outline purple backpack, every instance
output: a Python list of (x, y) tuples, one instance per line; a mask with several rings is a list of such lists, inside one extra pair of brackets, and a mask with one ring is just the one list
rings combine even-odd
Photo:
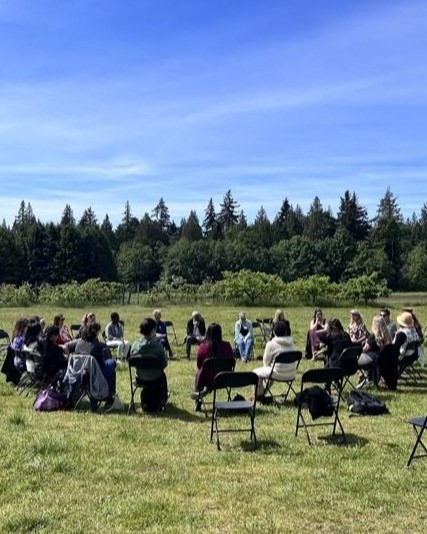
[(39, 392), (33, 404), (34, 409), (37, 411), (55, 411), (63, 409), (64, 405), (63, 399), (62, 395), (53, 389), (44, 389)]

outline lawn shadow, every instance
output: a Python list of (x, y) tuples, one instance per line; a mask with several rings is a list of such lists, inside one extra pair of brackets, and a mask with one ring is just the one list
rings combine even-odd
[(358, 448), (366, 446), (370, 442), (366, 438), (350, 433), (346, 433), (345, 438), (341, 435), (334, 435), (336, 436), (330, 434), (325, 436), (317, 436), (317, 439), (331, 445), (336, 445), (350, 447), (358, 447)]
[(242, 440), (240, 444), (243, 450), (245, 451), (252, 452), (250, 451), (259, 452), (265, 454), (272, 454), (277, 452), (277, 451), (282, 449), (282, 447), (277, 441), (270, 439), (265, 439), (261, 440), (257, 440), (257, 446), (255, 450), (253, 445), (250, 441), (246, 440)]

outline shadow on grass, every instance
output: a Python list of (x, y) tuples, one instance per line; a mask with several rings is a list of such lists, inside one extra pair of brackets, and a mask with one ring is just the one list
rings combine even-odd
[(282, 447), (279, 443), (274, 440), (268, 439), (263, 440), (257, 440), (257, 447), (255, 450), (253, 445), (250, 441), (246, 440), (242, 440), (240, 443), (242, 449), (246, 452), (256, 452), (266, 454), (272, 454), (277, 452), (277, 451), (282, 449)]
[[(199, 422), (204, 423), (208, 420), (203, 413), (197, 415), (187, 410), (180, 408), (172, 403), (167, 403), (164, 412), (142, 412), (141, 408), (138, 404), (135, 411), (131, 412), (130, 416), (144, 416), (164, 418), (172, 419), (176, 419), (188, 422)], [(127, 415), (129, 405), (125, 403), (125, 408), (124, 412), (120, 412), (120, 415)]]
[[(345, 438), (341, 435), (335, 435), (330, 434), (325, 436), (317, 436), (315, 439), (326, 443), (332, 445), (336, 445), (350, 447), (363, 447), (367, 445), (369, 441), (365, 438), (351, 433), (346, 433)], [(311, 437), (313, 443), (313, 437)]]

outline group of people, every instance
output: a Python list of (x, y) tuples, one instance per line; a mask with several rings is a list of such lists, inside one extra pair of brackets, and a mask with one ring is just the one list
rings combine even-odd
[(411, 308), (405, 308), (396, 318), (397, 324), (392, 321), (389, 308), (383, 308), (378, 315), (373, 316), (370, 333), (359, 310), (353, 308), (350, 312), (350, 320), (346, 331), (339, 319), (335, 318), (327, 321), (321, 309), (316, 309), (311, 320), (307, 336), (306, 351), (306, 357), (315, 360), (320, 358), (325, 359), (325, 366), (339, 366), (339, 359), (344, 349), (355, 346), (360, 348), (361, 352), (358, 361), (361, 374), (358, 387), (363, 387), (378, 383), (386, 377), (381, 376), (381, 370), (377, 364), (382, 348), (391, 344), (395, 346), (398, 357), (396, 362), (381, 362), (392, 365), (396, 365), (396, 370), (391, 384), (386, 384), (392, 389), (396, 388), (399, 362), (409, 358), (420, 358), (422, 365), (424, 355), (421, 346), (424, 339), (421, 324)]

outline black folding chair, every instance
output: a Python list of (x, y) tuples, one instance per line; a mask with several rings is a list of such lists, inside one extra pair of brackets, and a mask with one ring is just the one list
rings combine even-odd
[(0, 329), (0, 365), (1, 365), (6, 356), (7, 352), (7, 348), (10, 344), (10, 338), (8, 334), (5, 330)]
[(163, 376), (163, 368), (161, 363), (157, 357), (148, 355), (143, 357), (139, 356), (131, 356), (128, 358), (129, 378), (130, 382), (131, 398), (127, 415), (134, 411), (136, 412), (135, 399), (135, 394), (138, 390), (147, 387), (153, 386), (161, 382), (162, 378), (157, 378), (153, 380), (146, 380), (138, 378), (136, 374), (137, 370), (155, 371)]
[[(413, 427), (414, 432), (416, 436), (416, 440), (413, 448), (407, 463), (407, 467), (409, 467), (412, 461), (420, 458), (427, 457), (427, 446), (423, 443), (422, 438), (424, 431), (427, 426), (427, 416), (410, 419), (410, 423)], [(418, 454), (416, 454), (417, 449), (420, 446), (425, 452)]]
[[(268, 377), (265, 390), (271, 397), (275, 405), (280, 408), (284, 405), (291, 390), (296, 396), (296, 392), (293, 387), (293, 383), (295, 379), (297, 370), (302, 357), (302, 351), (291, 351), (289, 352), (285, 352), (278, 354), (274, 360), (269, 377)], [(273, 395), (271, 388), (275, 382), (279, 383), (283, 383), (287, 385), (287, 389), (281, 395)], [(279, 366), (287, 366), (286, 373), (280, 370), (280, 374), (277, 374), (277, 370), (281, 368)]]
[(73, 338), (77, 338), (81, 327), (83, 325), (79, 324), (71, 324), (70, 327), (70, 332), (73, 337)]
[[(214, 380), (217, 374), (221, 372), (233, 372), (235, 368), (236, 360), (233, 358), (225, 358), (216, 357), (212, 358), (208, 358), (204, 361), (202, 365), (201, 374), (210, 377)], [(208, 412), (207, 405), (211, 403), (206, 403), (206, 396), (210, 391), (205, 391), (202, 387), (202, 390), (198, 391), (199, 396), (195, 401), (200, 403), (201, 408), (204, 412), (206, 417), (208, 417)], [(230, 400), (230, 394), (229, 397)]]
[[(215, 382), (213, 396), (213, 406), (211, 424), (210, 440), (212, 443), (215, 432), (217, 440), (217, 449), (221, 450), (219, 434), (227, 432), (250, 432), (250, 439), (255, 450), (257, 444), (255, 430), (256, 390), (258, 380), (258, 376), (252, 372), (221, 372), (215, 378)], [(219, 417), (225, 415), (229, 416), (244, 415), (248, 415), (250, 420), (250, 428), (235, 428), (219, 429), (218, 424)], [(252, 385), (253, 400), (231, 400), (231, 391), (235, 388), (247, 387)], [(219, 390), (225, 390), (227, 393), (227, 400), (223, 401), (218, 400)]]
[(262, 341), (262, 347), (265, 347), (266, 343), (271, 339), (272, 335), (272, 329), (273, 327), (272, 322), (272, 318), (267, 318), (261, 319), (257, 318), (256, 321), (259, 325), (260, 331), (261, 331)]
[(421, 344), (419, 340), (410, 343), (406, 346), (406, 350), (404, 354), (399, 357), (398, 370), (399, 377), (406, 382), (410, 381), (417, 384), (419, 379), (421, 379), (421, 374), (419, 370), (416, 366), (418, 359), (419, 355), (418, 350)]
[(168, 340), (170, 337), (171, 339), (171, 343), (175, 345), (178, 345), (178, 341), (176, 332), (173, 321), (164, 321), (167, 331)]
[(342, 386), (341, 391), (341, 396), (343, 392), (346, 385), (349, 384), (354, 390), (355, 386), (350, 379), (356, 374), (359, 369), (358, 359), (362, 351), (362, 347), (360, 346), (347, 347), (349, 348), (344, 349), (338, 359), (337, 366), (341, 368), (344, 374)]
[(40, 389), (42, 385), (42, 381), (36, 377), (35, 366), (37, 359), (41, 357), (38, 353), (26, 351), (20, 352), (25, 359), (25, 368), (17, 387), (19, 394), (23, 395), (28, 396), (32, 389)]
[[(296, 398), (295, 402), (298, 408), (297, 415), (296, 430), (295, 435), (298, 436), (299, 429), (303, 427), (305, 430), (309, 444), (311, 444), (308, 428), (318, 426), (332, 426), (332, 436), (336, 435), (337, 425), (340, 428), (343, 441), (346, 442), (344, 430), (338, 415), (344, 374), (342, 368), (332, 367), (331, 368), (313, 369), (306, 371), (302, 376), (300, 393)], [(308, 407), (314, 420), (321, 416), (328, 417), (333, 420), (326, 422), (316, 422), (310, 423), (306, 422), (303, 413), (305, 407)], [(337, 391), (337, 398), (333, 400), (323, 388), (324, 384), (330, 384), (335, 383)], [(321, 387), (305, 389), (306, 384), (321, 384)]]

